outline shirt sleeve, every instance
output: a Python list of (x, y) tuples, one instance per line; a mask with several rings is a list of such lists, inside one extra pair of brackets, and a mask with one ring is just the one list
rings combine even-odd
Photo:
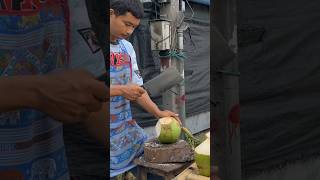
[(92, 26), (88, 16), (85, 1), (81, 1), (81, 3), (73, 4), (71, 3), (72, 8), (70, 8), (71, 28), (70, 34), (71, 34), (71, 47), (70, 53), (71, 51), (70, 58), (71, 62), (70, 63), (70, 68), (75, 69), (85, 69), (90, 72), (97, 77), (98, 77), (106, 73), (106, 66), (105, 61), (101, 47), (98, 44), (97, 36), (96, 35), (92, 28)]

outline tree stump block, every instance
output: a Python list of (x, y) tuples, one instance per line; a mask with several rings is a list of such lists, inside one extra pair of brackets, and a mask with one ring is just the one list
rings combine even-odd
[(175, 143), (169, 144), (162, 144), (156, 139), (152, 139), (144, 144), (144, 157), (145, 161), (153, 163), (177, 163), (186, 162), (194, 160), (194, 151), (190, 145), (185, 141), (183, 140), (179, 140)]
[(166, 180), (171, 180), (177, 175), (182, 172), (182, 171), (193, 163), (194, 162), (174, 163), (164, 163), (166, 164), (153, 163), (145, 161), (144, 157), (142, 156), (140, 157), (135, 159), (134, 162), (137, 166), (138, 172), (137, 179), (140, 180), (147, 180), (147, 174), (154, 174), (160, 176), (161, 176)]

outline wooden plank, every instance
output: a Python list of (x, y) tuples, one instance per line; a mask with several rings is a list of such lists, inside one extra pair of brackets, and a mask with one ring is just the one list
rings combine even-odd
[(184, 168), (190, 165), (193, 162), (177, 163), (168, 163), (162, 164), (156, 163), (152, 163), (145, 161), (144, 157), (142, 156), (134, 160), (134, 163), (140, 166), (147, 167), (150, 169), (152, 169), (160, 171), (166, 174), (167, 173), (168, 173), (179, 170), (179, 169)]
[[(141, 157), (134, 160), (134, 163), (138, 165), (138, 168), (139, 180), (147, 180), (142, 178), (144, 178), (143, 175), (148, 173), (153, 174), (164, 177), (165, 179), (169, 179), (171, 180), (177, 175), (182, 172), (182, 171), (193, 163), (193, 162), (178, 163), (174, 163), (162, 164), (146, 162), (143, 157)], [(143, 170), (146, 172), (141, 172), (141, 170)]]

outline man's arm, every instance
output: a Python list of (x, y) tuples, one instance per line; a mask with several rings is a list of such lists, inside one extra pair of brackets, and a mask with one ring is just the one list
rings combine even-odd
[(13, 77), (1, 77), (0, 80), (0, 112), (5, 112), (15, 110), (22, 108), (36, 108), (38, 103), (38, 98), (36, 92), (36, 87), (40, 84), (41, 80), (36, 76), (15, 76)]
[(129, 100), (135, 100), (143, 94), (147, 92), (141, 87), (135, 84), (129, 84), (127, 85), (111, 85), (110, 88), (110, 97), (117, 96), (122, 96), (128, 99)]
[[(84, 96), (91, 96), (96, 93), (84, 92), (80, 93), (73, 88), (79, 86), (82, 82), (71, 84), (62, 80), (59, 76), (57, 80), (54, 75), (46, 76), (32, 75), (30, 76), (23, 76), (1, 77), (0, 80), (0, 113), (16, 110), (23, 108), (31, 108), (39, 110), (48, 114), (55, 118), (57, 120), (64, 122), (79, 122), (79, 118), (84, 118), (86, 113), (81, 113), (72, 110), (81, 109), (75, 104), (82, 99), (84, 99), (81, 103), (86, 102), (85, 99), (90, 99)], [(99, 140), (99, 142), (106, 143), (107, 124), (109, 116), (108, 111), (109, 107), (109, 103), (104, 102), (101, 109), (96, 105), (100, 102), (93, 101), (91, 100), (88, 106), (90, 108), (95, 107), (89, 115), (84, 121), (89, 133), (95, 138)], [(84, 76), (83, 72), (76, 72), (73, 74), (66, 74), (65, 78), (69, 80), (70, 78), (82, 76), (80, 79), (88, 81), (87, 76)], [(94, 78), (92, 78), (92, 82), (89, 84), (86, 83), (84, 87), (94, 87), (95, 91), (99, 91), (95, 84)], [(107, 95), (107, 87), (105, 90), (100, 90), (101, 92), (105, 91)], [(79, 88), (80, 91), (86, 88)], [(79, 106), (83, 107), (83, 103)], [(46, 91), (46, 94), (41, 93)], [(65, 110), (70, 109), (70, 112)], [(80, 117), (81, 114), (84, 116)]]
[(146, 93), (144, 93), (141, 97), (136, 100), (136, 102), (148, 112), (153, 115), (157, 118), (159, 118), (159, 114), (160, 110), (156, 104), (151, 100), (150, 96)]
[(123, 90), (123, 86), (121, 85), (111, 85), (110, 88), (110, 97), (116, 96), (120, 96), (124, 93), (122, 92)]
[(103, 103), (107, 102), (108, 89), (105, 84), (96, 80), (91, 73), (81, 70), (74, 70), (70, 71), (63, 71), (58, 73), (54, 73), (46, 75), (17, 76), (9, 77), (0, 77), (0, 112), (4, 112), (21, 109), (22, 108), (30, 108), (38, 110), (49, 115), (55, 119), (64, 123), (79, 122), (84, 119), (87, 119), (91, 112), (95, 112), (100, 110)]

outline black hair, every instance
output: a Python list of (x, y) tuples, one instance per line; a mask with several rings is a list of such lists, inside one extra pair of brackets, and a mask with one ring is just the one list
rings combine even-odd
[(140, 19), (143, 17), (144, 11), (142, 3), (141, 4), (140, 0), (111, 0), (110, 5), (110, 9), (112, 9), (116, 12), (115, 13), (117, 16), (121, 15), (125, 15), (127, 12), (131, 12), (133, 16), (139, 19)]

